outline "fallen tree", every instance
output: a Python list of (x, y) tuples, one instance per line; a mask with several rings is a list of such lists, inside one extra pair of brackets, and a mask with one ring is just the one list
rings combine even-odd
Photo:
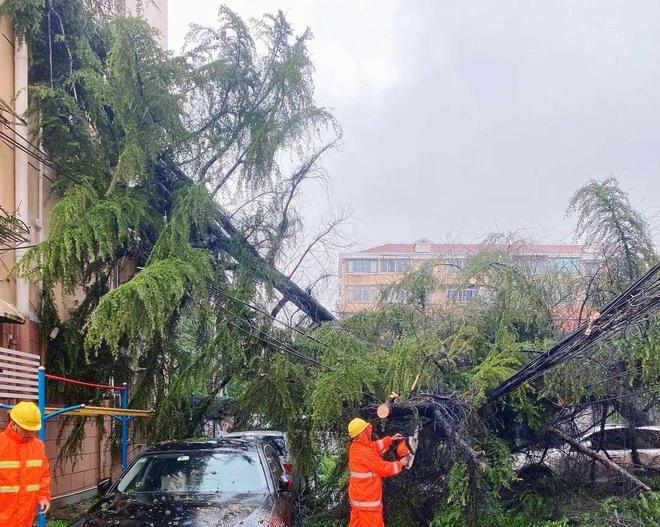
[(586, 447), (563, 431), (552, 427), (549, 431), (563, 441), (564, 441), (577, 451), (594, 460), (603, 465), (610, 470), (635, 486), (645, 492), (651, 492), (652, 490), (649, 486), (612, 461), (606, 456)]

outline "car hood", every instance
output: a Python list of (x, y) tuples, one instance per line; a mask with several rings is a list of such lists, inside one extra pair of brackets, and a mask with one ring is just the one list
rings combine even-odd
[(274, 499), (269, 495), (232, 495), (228, 496), (180, 495), (147, 493), (134, 495), (119, 494), (104, 498), (85, 514), (72, 523), (70, 527), (233, 527), (239, 524), (243, 527), (263, 525), (270, 516)]

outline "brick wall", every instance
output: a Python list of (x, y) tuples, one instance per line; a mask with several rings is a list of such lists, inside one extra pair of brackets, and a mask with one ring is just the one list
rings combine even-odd
[(31, 320), (27, 320), (24, 324), (20, 324), (0, 323), (0, 347), (18, 350), (39, 355), (39, 327), (37, 323)]
[[(60, 448), (57, 441), (59, 433), (63, 439), (69, 435), (74, 425), (70, 422), (63, 426), (63, 418), (56, 418), (47, 423), (46, 440), (46, 451), (51, 467), (52, 486), (51, 491), (54, 496), (66, 495), (94, 488), (99, 480), (110, 475), (110, 458), (106, 436), (103, 436), (101, 429), (94, 420), (89, 420), (85, 426), (85, 437), (77, 454), (74, 458), (58, 463)], [(109, 432), (109, 423), (105, 423), (107, 427)], [(64, 427), (60, 433), (60, 426)]]
[[(107, 429), (105, 436), (101, 437), (99, 427), (94, 420), (89, 420), (85, 428), (85, 436), (78, 455), (71, 459), (58, 464), (58, 458), (60, 450), (57, 440), (62, 418), (55, 418), (47, 423), (45, 447), (51, 468), (51, 492), (54, 498), (75, 493), (94, 488), (100, 479), (119, 473), (119, 459), (115, 460), (114, 467), (112, 463), (109, 440), (110, 417), (104, 418)], [(8, 421), (8, 413), (0, 410), (0, 428), (4, 431)], [(69, 423), (64, 428), (61, 437), (66, 438), (69, 434), (73, 425)]]

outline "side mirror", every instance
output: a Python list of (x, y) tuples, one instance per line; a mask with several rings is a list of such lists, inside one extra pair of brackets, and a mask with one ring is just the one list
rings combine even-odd
[(294, 481), (294, 477), (288, 474), (283, 474), (280, 478), (278, 482), (278, 491), (283, 492), (288, 492), (292, 490)]
[(112, 481), (111, 478), (105, 478), (101, 480), (100, 480), (97, 485), (97, 489), (98, 495), (102, 497), (106, 495), (112, 485)]

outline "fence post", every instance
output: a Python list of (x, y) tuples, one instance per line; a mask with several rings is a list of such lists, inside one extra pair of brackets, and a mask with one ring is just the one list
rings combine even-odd
[[(127, 464), (127, 451), (128, 429), (128, 420), (126, 415), (121, 415), (121, 424), (122, 428), (121, 433), (121, 467), (123, 471), (126, 468)], [(128, 388), (127, 383), (122, 383), (121, 400), (121, 406), (125, 411), (128, 407)]]
[[(42, 424), (37, 436), (45, 445), (46, 435), (46, 427), (47, 423), (46, 418), (46, 386), (45, 367), (41, 365), (38, 369), (38, 405), (41, 417)], [(37, 506), (38, 527), (46, 527), (46, 517), (45, 513), (39, 513), (39, 506)]]

